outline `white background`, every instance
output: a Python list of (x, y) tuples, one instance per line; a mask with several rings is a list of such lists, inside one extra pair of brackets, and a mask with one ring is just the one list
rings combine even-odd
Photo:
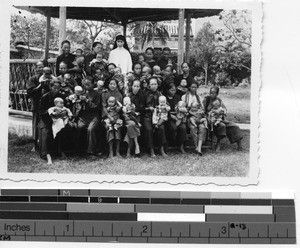
[[(261, 125), (260, 128), (260, 155), (259, 166), (261, 171), (258, 186), (248, 186), (247, 190), (252, 191), (277, 192), (294, 192), (296, 200), (296, 212), (298, 223), (300, 223), (300, 182), (300, 176), (299, 172), (300, 162), (300, 76), (299, 78), (300, 66), (299, 60), (300, 50), (300, 0), (265, 0), (263, 6), (264, 15), (263, 22), (262, 67), (261, 111), (260, 116)], [(119, 244), (82, 244), (74, 243), (72, 247), (146, 247), (151, 245), (142, 244), (131, 245)], [(4, 242), (0, 246), (4, 248), (9, 247), (54, 247), (54, 245), (49, 243), (8, 243)], [(236, 191), (245, 190), (245, 187), (225, 187), (219, 188), (212, 186), (207, 187), (199, 187), (199, 191), (212, 189)], [(265, 246), (261, 245), (248, 245), (245, 247), (286, 247), (286, 245), (282, 246), (270, 245)], [(56, 242), (55, 247), (71, 247), (71, 243), (57, 244)], [(225, 247), (220, 245), (201, 245), (201, 247)], [(300, 226), (298, 225), (297, 236), (300, 243)], [(177, 247), (192, 247), (197, 245), (177, 245)], [(173, 187), (174, 190), (189, 189), (182, 187), (178, 188)], [(168, 247), (171, 245), (157, 245), (155, 247)], [(243, 247), (239, 245), (231, 245), (226, 247)], [(6, 182), (1, 182), (0, 186), (4, 186)], [(167, 1), (172, 6), (173, 1)]]

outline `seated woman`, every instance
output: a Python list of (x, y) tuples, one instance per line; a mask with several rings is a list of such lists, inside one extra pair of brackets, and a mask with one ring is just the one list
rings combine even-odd
[[(238, 150), (241, 150), (241, 141), (243, 137), (242, 136), (239, 126), (238, 127), (235, 123), (225, 120), (227, 121), (222, 121), (217, 124), (218, 125), (213, 125), (213, 131), (217, 138), (216, 151), (220, 151), (220, 140), (227, 136), (231, 144), (236, 143), (237, 143), (238, 147)], [(219, 92), (219, 88), (216, 86), (214, 86), (210, 88), (210, 94), (204, 98), (203, 103), (205, 113), (208, 115), (209, 113), (213, 108), (213, 103), (215, 100), (219, 100), (221, 106), (225, 111), (226, 112), (226, 108), (223, 102), (218, 96)]]
[(166, 144), (165, 129), (165, 125), (163, 124), (156, 128), (153, 127), (152, 119), (152, 115), (156, 106), (158, 106), (158, 100), (161, 95), (161, 94), (158, 90), (158, 85), (157, 78), (152, 77), (149, 81), (149, 89), (146, 90), (145, 95), (145, 112), (143, 120), (144, 136), (144, 140), (146, 144), (146, 147), (149, 149), (151, 157), (155, 157), (154, 148), (154, 135), (156, 134), (157, 141), (160, 148), (160, 152), (162, 156), (166, 156), (166, 154), (164, 150), (164, 145)]
[[(138, 140), (139, 135), (140, 137), (140, 125), (136, 125), (136, 124), (133, 120), (127, 119), (125, 117), (125, 124), (127, 128), (127, 132), (125, 136), (124, 141), (128, 143), (127, 156), (128, 158), (131, 154), (131, 150), (133, 146), (133, 142), (135, 146), (135, 155), (139, 157), (140, 151)], [(143, 114), (144, 110), (144, 102), (145, 100), (144, 95), (140, 88), (141, 88), (141, 83), (139, 79), (134, 79), (133, 82), (132, 88), (128, 95), (129, 99), (130, 98), (131, 102), (135, 107), (136, 118), (139, 123), (140, 123), (141, 119), (141, 115)]]
[[(109, 115), (108, 110), (107, 112), (108, 103), (107, 105), (109, 97), (114, 97), (114, 98), (118, 103), (122, 103), (123, 99), (123, 98), (117, 87), (117, 80), (113, 78), (109, 81), (109, 82), (107, 91), (102, 93), (102, 118), (104, 119), (108, 118), (112, 120), (113, 122), (113, 117)], [(107, 125), (106, 127), (106, 132), (107, 142), (109, 146), (109, 158), (111, 158), (114, 156), (113, 149), (114, 141), (116, 144), (116, 157), (120, 157), (119, 149), (120, 147), (121, 133), (120, 126), (116, 126), (116, 129), (110, 129)]]
[[(189, 119), (189, 117), (187, 123), (194, 142), (196, 148), (196, 152), (201, 156), (202, 156), (202, 145), (206, 138), (207, 129), (203, 123), (202, 123), (197, 126), (193, 125)], [(200, 107), (198, 108), (202, 108), (201, 99), (197, 92), (198, 85), (196, 81), (193, 81), (189, 86), (189, 91), (185, 94), (183, 95), (181, 100), (185, 102), (186, 102), (187, 109), (190, 110), (193, 104), (195, 103)]]
[(177, 108), (180, 112), (181, 110), (182, 109), (179, 110), (180, 106), (176, 106), (180, 101), (181, 100), (179, 96), (175, 94), (176, 92), (176, 88), (174, 84), (170, 84), (167, 89), (165, 94), (167, 99), (168, 104), (169, 104), (171, 109), (170, 112), (170, 117), (166, 124), (166, 133), (168, 141), (169, 144), (174, 142), (177, 141), (179, 142), (180, 148), (181, 153), (185, 154), (186, 153), (184, 149), (184, 143), (188, 140), (186, 128), (186, 121), (184, 120), (179, 123), (176, 116), (177, 114)]

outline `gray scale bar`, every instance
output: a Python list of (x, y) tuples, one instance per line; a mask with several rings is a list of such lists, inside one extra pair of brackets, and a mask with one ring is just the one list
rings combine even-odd
[(181, 205), (161, 204), (149, 205), (145, 204), (136, 204), (136, 210), (135, 212), (141, 213), (145, 212), (154, 213), (204, 213), (204, 206), (194, 205)]
[(274, 215), (270, 214), (206, 214), (206, 221), (209, 222), (274, 222)]

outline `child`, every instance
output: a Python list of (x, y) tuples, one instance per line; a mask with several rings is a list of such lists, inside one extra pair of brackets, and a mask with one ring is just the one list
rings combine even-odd
[(94, 81), (96, 82), (100, 80), (104, 80), (104, 74), (103, 74), (101, 69), (100, 68), (96, 68), (94, 71), (93, 76)]
[(107, 89), (104, 88), (104, 81), (102, 80), (98, 80), (96, 84), (97, 86), (97, 87), (93, 89), (96, 90), (101, 96), (102, 92), (103, 92), (107, 90)]
[(58, 97), (54, 99), (54, 102), (55, 106), (48, 109), (48, 113), (51, 117), (53, 122), (52, 127), (53, 134), (54, 140), (59, 131), (65, 127), (69, 120), (73, 118), (73, 114), (71, 112), (69, 108), (64, 107), (64, 102), (62, 98)]
[(135, 111), (135, 106), (131, 101), (130, 97), (124, 97), (123, 102), (123, 106), (122, 110), (125, 121), (127, 120), (131, 120), (134, 121), (137, 126), (141, 127), (141, 124), (138, 122), (137, 117), (138, 116), (136, 112)]
[(217, 126), (219, 123), (224, 121), (226, 113), (226, 111), (225, 109), (221, 107), (221, 103), (220, 100), (217, 99), (212, 102), (212, 108), (210, 112), (208, 114), (209, 121), (211, 125), (211, 130), (213, 130), (213, 126)]
[(41, 94), (42, 96), (49, 91), (49, 87), (50, 83), (51, 80), (56, 79), (54, 75), (52, 75), (51, 70), (51, 68), (49, 67), (44, 67), (43, 70), (43, 75), (39, 78), (39, 82), (42, 86), (42, 90)]
[(192, 125), (196, 127), (197, 127), (201, 124), (202, 124), (206, 127), (204, 128), (208, 128), (208, 125), (207, 120), (204, 116), (204, 113), (202, 109), (200, 108), (198, 103), (195, 102), (191, 104), (191, 107), (189, 111), (189, 120)]
[(160, 88), (163, 79), (162, 76), (162, 72), (160, 66), (156, 65), (154, 65), (153, 68), (153, 77), (159, 78), (158, 79), (158, 83)]
[(165, 96), (161, 95), (158, 100), (159, 102), (159, 104), (155, 109), (153, 113), (153, 117), (152, 122), (155, 127), (156, 128), (157, 128), (163, 124), (164, 122), (168, 120), (168, 113), (170, 110), (170, 106), (167, 105), (167, 100)]
[(76, 58), (84, 56), (83, 51), (83, 49), (79, 48), (77, 48), (75, 52)]
[(66, 63), (62, 61), (61, 63), (60, 61), (59, 68), (59, 74), (61, 74), (57, 77), (62, 83), (63, 79), (63, 76), (67, 73), (68, 69), (67, 65)]
[(75, 61), (73, 63), (74, 67), (68, 70), (70, 71), (67, 71), (71, 74), (76, 82), (76, 84), (81, 86), (83, 84), (81, 83), (84, 77), (85, 79), (86, 75), (86, 74), (84, 70), (84, 57), (82, 56), (78, 57), (76, 57)]
[(69, 73), (68, 73), (63, 76), (63, 81), (61, 82), (61, 86), (60, 93), (65, 97), (67, 97), (73, 94), (73, 90), (76, 84), (75, 80), (73, 79)]
[(112, 131), (113, 129), (117, 130), (122, 126), (123, 122), (120, 118), (120, 114), (119, 114), (122, 105), (117, 101), (115, 97), (111, 96), (110, 96), (107, 101), (107, 105), (106, 109), (107, 111), (107, 118), (104, 119), (105, 125), (108, 130), (108, 131)]
[(185, 123), (187, 118), (187, 112), (188, 112), (186, 107), (186, 103), (183, 101), (179, 101), (176, 106), (175, 108), (176, 114), (175, 118), (176, 120), (176, 126), (178, 126), (182, 123)]
[(84, 110), (85, 106), (80, 97), (84, 92), (82, 87), (80, 86), (75, 86), (74, 90), (74, 94), (70, 95), (67, 99), (69, 100), (71, 105), (72, 105), (72, 111), (75, 117), (77, 117), (78, 116), (80, 111), (83, 110)]
[(181, 98), (182, 96), (188, 92), (187, 81), (186, 79), (182, 79), (180, 82), (180, 83), (176, 90), (176, 95), (177, 95)]

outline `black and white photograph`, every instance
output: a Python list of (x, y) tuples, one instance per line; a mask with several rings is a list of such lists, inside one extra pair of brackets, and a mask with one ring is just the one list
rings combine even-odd
[(28, 6), (10, 5), (9, 53), (9, 84), (7, 88), (7, 107), (8, 122), (7, 151), (7, 167), (2, 169), (7, 177), (34, 178), (62, 178), (71, 174), (83, 181), (90, 177), (100, 181), (105, 178), (145, 181), (155, 181), (158, 176), (162, 181), (192, 182), (199, 184), (216, 179), (232, 182), (238, 178), (242, 184), (250, 178), (257, 180), (258, 104), (260, 56), (261, 16), (259, 4), (221, 6), (212, 8), (200, 5), (196, 8), (192, 6), (174, 8), (143, 6), (109, 6), (106, 2), (105, 6)]

